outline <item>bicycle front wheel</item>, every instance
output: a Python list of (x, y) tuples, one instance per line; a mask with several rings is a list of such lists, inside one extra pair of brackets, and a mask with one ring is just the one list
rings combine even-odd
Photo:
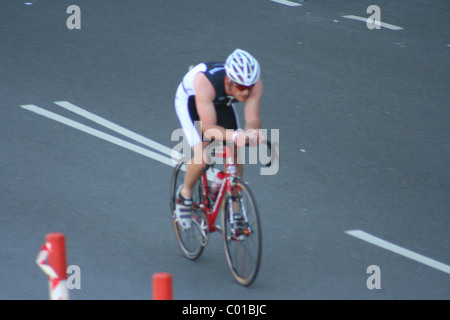
[(178, 221), (175, 211), (176, 199), (180, 191), (183, 186), (186, 168), (186, 160), (180, 160), (174, 170), (171, 187), (171, 194), (170, 199), (172, 220), (177, 240), (183, 255), (190, 260), (195, 260), (202, 254), (205, 244), (205, 234), (204, 230), (206, 222), (206, 217), (200, 208), (199, 210), (199, 204), (202, 203), (202, 183), (200, 178), (196, 183), (194, 187), (193, 200), (193, 204), (194, 210), (192, 216), (192, 222), (189, 228), (184, 227), (180, 221)]
[[(234, 178), (233, 183), (233, 193), (235, 196), (234, 202), (231, 194), (227, 194), (226, 198), (224, 198), (222, 219), (224, 248), (228, 265), (233, 276), (238, 283), (244, 286), (249, 286), (255, 279), (258, 273), (260, 267), (262, 251), (262, 236), (259, 215), (255, 200), (248, 186), (240, 178)], [(233, 224), (233, 220), (238, 214), (241, 219), (240, 227), (238, 228)]]

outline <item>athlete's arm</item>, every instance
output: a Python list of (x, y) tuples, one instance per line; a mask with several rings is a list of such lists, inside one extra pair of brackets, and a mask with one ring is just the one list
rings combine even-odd
[(260, 111), (260, 105), (263, 92), (263, 88), (262, 81), (258, 80), (254, 87), (253, 87), (249, 96), (245, 103), (244, 108), (245, 127), (245, 131), (251, 140), (255, 140), (261, 143), (265, 138), (261, 131), (259, 130), (261, 126)]
[(194, 79), (195, 97), (197, 112), (199, 116), (205, 138), (210, 139), (225, 140), (232, 141), (232, 134), (231, 130), (227, 130), (223, 127), (217, 125), (217, 116), (213, 101), (214, 101), (216, 93), (212, 84), (203, 73), (199, 73)]

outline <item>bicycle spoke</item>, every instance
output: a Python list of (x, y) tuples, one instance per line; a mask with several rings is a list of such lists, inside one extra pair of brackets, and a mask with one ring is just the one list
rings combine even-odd
[[(204, 221), (206, 218), (202, 217), (203, 212), (199, 211), (194, 212), (192, 218), (192, 225), (188, 228), (184, 227), (178, 220), (175, 213), (175, 204), (176, 198), (183, 185), (186, 165), (184, 162), (180, 161), (178, 165), (175, 167), (172, 181), (171, 192), (171, 207), (173, 223), (178, 243), (183, 254), (186, 258), (193, 260), (197, 259), (201, 254), (207, 242), (207, 232), (205, 232)], [(198, 204), (202, 202), (201, 181), (199, 181), (195, 187), (193, 197), (194, 207), (198, 207)]]
[(230, 255), (233, 262), (232, 264), (235, 271), (241, 278), (247, 278), (251, 276), (251, 272), (254, 270), (255, 266), (254, 244), (252, 245), (248, 245), (248, 239), (241, 241), (234, 241), (234, 245), (230, 246)]
[(245, 286), (250, 285), (255, 279), (259, 269), (261, 257), (261, 233), (258, 213), (254, 199), (248, 188), (240, 179), (236, 179), (236, 190), (240, 190), (239, 201), (239, 210), (244, 219), (239, 220), (241, 229), (239, 233), (231, 224), (233, 215), (236, 213), (233, 207), (238, 205), (231, 203), (229, 194), (228, 199), (224, 199), (223, 223), (224, 229), (223, 235), (225, 251), (230, 270), (237, 282)]

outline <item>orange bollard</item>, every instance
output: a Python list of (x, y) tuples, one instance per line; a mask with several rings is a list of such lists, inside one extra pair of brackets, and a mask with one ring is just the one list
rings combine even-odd
[(173, 298), (172, 285), (172, 276), (168, 273), (161, 272), (153, 275), (152, 280), (153, 278), (153, 300), (172, 300)]

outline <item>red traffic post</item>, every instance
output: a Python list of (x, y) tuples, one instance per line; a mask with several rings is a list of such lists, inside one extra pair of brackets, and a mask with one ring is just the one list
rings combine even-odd
[(153, 300), (173, 300), (172, 283), (172, 276), (168, 273), (161, 272), (153, 275), (152, 279), (153, 283)]
[(67, 269), (66, 256), (65, 239), (65, 235), (59, 232), (55, 232), (46, 235), (46, 241), (49, 245), (49, 254), (48, 259), (49, 265), (53, 268), (57, 275), (60, 280), (67, 279)]
[(58, 232), (46, 234), (46, 242), (48, 250), (48, 263), (57, 275), (56, 279), (50, 279), (50, 298), (58, 300), (68, 300), (68, 290), (66, 282), (67, 278), (66, 246), (65, 245), (65, 235)]

